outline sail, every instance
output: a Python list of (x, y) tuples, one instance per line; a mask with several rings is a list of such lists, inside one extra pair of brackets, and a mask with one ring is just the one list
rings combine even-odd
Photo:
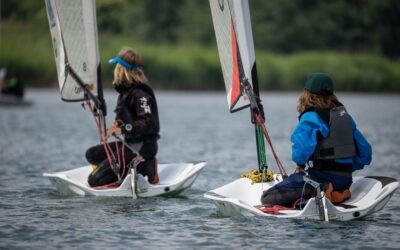
[(258, 96), (258, 87), (256, 71), (256, 65), (253, 38), (248, 0), (210, 0), (210, 5), (219, 54), (227, 96), (228, 103), (230, 112), (234, 112), (240, 110), (249, 106), (249, 101), (246, 95), (242, 95), (241, 86), (243, 79), (247, 78)]
[(97, 96), (102, 95), (102, 91), (99, 81), (98, 73), (100, 69), (100, 62), (98, 45), (98, 41), (95, 0), (45, 0), (47, 13), (50, 29), (56, 63), (58, 77), (58, 81), (61, 97), (65, 101), (81, 101), (85, 95), (82, 87), (72, 75), (68, 67), (74, 71), (84, 84), (88, 84), (89, 88), (93, 94)]
[[(259, 91), (255, 55), (250, 13), (248, 0), (209, 0), (218, 49), (226, 90), (228, 103), (230, 112), (235, 112), (252, 105), (252, 118), (255, 128), (256, 141), (259, 169), (261, 171), (267, 167), (264, 138), (261, 125), (256, 122), (255, 112), (263, 114), (263, 108), (259, 102)], [(245, 85), (248, 93), (244, 93), (242, 83)], [(251, 97), (252, 103), (250, 103), (249, 97)]]

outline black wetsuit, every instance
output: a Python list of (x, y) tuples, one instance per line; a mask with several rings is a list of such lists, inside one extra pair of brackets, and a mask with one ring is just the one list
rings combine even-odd
[[(120, 93), (115, 111), (116, 115), (116, 120), (122, 124), (121, 129), (127, 143), (137, 150), (146, 161), (138, 166), (137, 171), (143, 175), (149, 177), (149, 182), (153, 182), (156, 174), (154, 167), (156, 154), (158, 149), (157, 142), (159, 138), (159, 123), (157, 102), (153, 91), (149, 85), (136, 83), (128, 87), (119, 87), (115, 89)], [(97, 165), (97, 168), (89, 175), (88, 182), (90, 186), (100, 186), (109, 184), (116, 181), (117, 177), (112, 170), (103, 145), (101, 144), (90, 148), (86, 152), (86, 159), (92, 164)], [(136, 155), (125, 146), (122, 153), (122, 142), (111, 142), (109, 145), (117, 158), (117, 146), (120, 159), (124, 158), (126, 164), (130, 163)], [(127, 175), (126, 170), (123, 174), (123, 169), (121, 166), (121, 175)]]

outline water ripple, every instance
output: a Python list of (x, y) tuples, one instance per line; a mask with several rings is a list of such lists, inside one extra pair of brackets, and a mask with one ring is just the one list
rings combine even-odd
[[(349, 222), (336, 222), (328, 223), (252, 217), (222, 217), (217, 214), (214, 205), (203, 197), (204, 192), (232, 181), (241, 174), (257, 167), (255, 152), (254, 131), (246, 111), (231, 115), (227, 111), (226, 99), (223, 93), (185, 93), (163, 92), (157, 93), (158, 97), (162, 130), (158, 157), (160, 162), (173, 162), (206, 160), (208, 164), (191, 189), (179, 197), (160, 197), (144, 199), (60, 196), (41, 173), (70, 169), (85, 164), (84, 153), (87, 147), (99, 142), (93, 122), (88, 112), (83, 111), (78, 103), (62, 103), (56, 90), (29, 90), (26, 97), (35, 103), (26, 109), (0, 107), (0, 154), (2, 174), (0, 178), (0, 248), (35, 249), (130, 249), (134, 248), (145, 249), (309, 249), (398, 249), (400, 242), (397, 232), (400, 228), (400, 192), (395, 193), (391, 200), (383, 210), (367, 218)], [(361, 175), (384, 175), (399, 178), (400, 171), (398, 164), (400, 157), (397, 151), (400, 145), (400, 100), (399, 96), (361, 95), (344, 94), (342, 99), (374, 147), (373, 164), (356, 174)], [(296, 123), (296, 94), (263, 94), (264, 105), (267, 117), (267, 126), (280, 157), (287, 170), (292, 166), (289, 137)], [(116, 93), (105, 91), (109, 109), (115, 105)], [(113, 116), (110, 111), (108, 122)]]

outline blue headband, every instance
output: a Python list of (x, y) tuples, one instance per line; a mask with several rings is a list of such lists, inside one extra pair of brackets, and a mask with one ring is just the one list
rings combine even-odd
[(114, 58), (113, 58), (108, 61), (110, 65), (111, 64), (115, 64), (118, 63), (124, 67), (125, 68), (129, 70), (135, 70), (142, 69), (142, 67), (137, 67), (132, 65), (128, 63), (120, 57), (119, 56)]

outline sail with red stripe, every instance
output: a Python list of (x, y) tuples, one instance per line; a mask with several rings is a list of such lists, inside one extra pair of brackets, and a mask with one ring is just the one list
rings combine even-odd
[(228, 103), (230, 112), (234, 112), (249, 107), (249, 99), (241, 92), (241, 81), (247, 78), (257, 94), (258, 92), (256, 70), (254, 47), (250, 15), (248, 0), (210, 0), (210, 5), (219, 54), (227, 96)]

